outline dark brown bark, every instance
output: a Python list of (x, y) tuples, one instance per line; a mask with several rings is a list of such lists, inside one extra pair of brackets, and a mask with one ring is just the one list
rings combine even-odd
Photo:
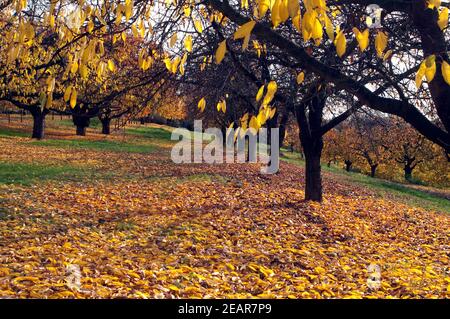
[(286, 128), (288, 120), (288, 113), (287, 111), (283, 113), (282, 112), (279, 127), (279, 146), (282, 147), (283, 145), (286, 134)]
[(33, 125), (32, 138), (41, 139), (43, 139), (45, 135), (45, 120), (46, 112), (41, 112), (43, 111), (40, 110), (32, 112), (33, 120)]
[(326, 94), (319, 89), (323, 86), (319, 84), (312, 86), (310, 91), (302, 102), (294, 108), (299, 128), (299, 135), (301, 144), (305, 157), (305, 200), (310, 200), (320, 202), (322, 201), (322, 190), (321, 167), (320, 163), (323, 147), (323, 136), (321, 132), (321, 128), (323, 116), (323, 111), (326, 100)]
[(90, 118), (85, 116), (73, 115), (73, 122), (76, 127), (76, 135), (81, 136), (85, 136), (86, 134), (86, 128), (89, 127), (90, 123)]
[(371, 171), (370, 176), (374, 178), (376, 174), (376, 170), (378, 166), (378, 164), (373, 164), (375, 165), (371, 165)]
[(350, 172), (352, 165), (353, 164), (352, 161), (348, 160), (345, 160), (344, 162), (345, 166), (345, 170), (348, 172)]
[(321, 136), (317, 141), (313, 142), (313, 144), (308, 147), (308, 151), (305, 151), (305, 200), (309, 200), (321, 202), (322, 200), (322, 190), (321, 167), (320, 160), (323, 146), (323, 142)]
[(86, 127), (84, 126), (76, 126), (76, 135), (81, 136), (85, 136), (86, 134)]
[(110, 126), (111, 120), (110, 118), (100, 118), (100, 120), (102, 124), (102, 134), (109, 135), (111, 132)]
[(405, 180), (410, 181), (412, 180), (412, 172), (414, 168), (415, 167), (413, 167), (406, 165), (404, 167), (404, 174)]

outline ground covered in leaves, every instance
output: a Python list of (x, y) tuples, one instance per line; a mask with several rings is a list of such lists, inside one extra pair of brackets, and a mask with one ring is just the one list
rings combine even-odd
[[(201, 164), (177, 165), (170, 161), (170, 144), (163, 130), (139, 128), (105, 138), (90, 131), (88, 137), (80, 139), (72, 135), (73, 128), (50, 128), (49, 140), (36, 142), (20, 134), (0, 132), (0, 298), (109, 298), (113, 297), (140, 298), (342, 298), (369, 298), (392, 297), (397, 298), (450, 297), (450, 215), (446, 212), (435, 212), (399, 203), (393, 197), (382, 198), (370, 189), (341, 181), (329, 172), (324, 175), (325, 201), (321, 204), (303, 201), (304, 171), (300, 165), (282, 163), (280, 172), (275, 175), (260, 175), (258, 165), (243, 164), (205, 165)], [(373, 284), (373, 269), (381, 269), (380, 285)]]

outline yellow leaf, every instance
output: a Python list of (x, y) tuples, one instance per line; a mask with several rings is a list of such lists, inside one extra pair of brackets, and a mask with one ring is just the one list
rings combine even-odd
[(70, 72), (73, 74), (75, 74), (78, 70), (78, 62), (76, 61), (74, 61), (71, 66)]
[(220, 64), (224, 57), (226, 52), (226, 39), (219, 44), (218, 50), (217, 48), (215, 55), (216, 61), (217, 64)]
[(353, 31), (355, 35), (357, 41), (361, 52), (365, 51), (367, 48), (369, 44), (369, 29), (364, 30), (366, 31), (360, 32), (357, 28), (353, 28)]
[(277, 90), (277, 83), (274, 81), (270, 81), (267, 87), (267, 92), (263, 100), (262, 104), (264, 105), (268, 105), (272, 100)]
[(288, 8), (289, 16), (292, 18), (296, 17), (298, 14), (300, 8), (299, 4), (299, 0), (288, 0)]
[(71, 297), (75, 297), (75, 294), (72, 292), (67, 290), (65, 291), (59, 292), (52, 295), (50, 296), (53, 298), (60, 298)]
[(326, 32), (328, 36), (331, 41), (334, 41), (334, 27), (331, 21), (328, 17), (329, 16), (325, 15), (325, 26)]
[(183, 9), (184, 13), (186, 17), (190, 17), (191, 13), (191, 7), (189, 6), (185, 6)]
[(176, 57), (172, 62), (171, 70), (170, 71), (174, 74), (176, 73), (179, 65), (181, 61), (181, 58), (180, 57)]
[(270, 112), (269, 118), (271, 119), (275, 116), (276, 112), (276, 108), (272, 108)]
[(315, 267), (314, 269), (316, 273), (321, 274), (325, 274), (326, 272), (326, 271), (323, 267), (317, 266), (319, 267)]
[(294, 26), (297, 30), (299, 32), (303, 31), (301, 29), (301, 14), (299, 13), (294, 17), (292, 18), (292, 22)]
[(260, 126), (264, 125), (267, 119), (266, 116), (265, 112), (262, 110), (258, 113), (257, 120)]
[(251, 31), (252, 31), (256, 23), (256, 22), (252, 20), (240, 26), (238, 29), (234, 34), (234, 40), (244, 38), (243, 46), (243, 50), (245, 50), (248, 46), (248, 45), (250, 38)]
[(64, 101), (67, 102), (69, 101), (71, 95), (72, 87), (70, 84), (65, 90), (64, 95)]
[(186, 49), (188, 52), (192, 52), (192, 37), (193, 36), (189, 35), (185, 38), (184, 43), (184, 45)]
[(256, 23), (256, 22), (252, 20), (240, 26), (234, 34), (234, 40), (244, 38), (250, 35), (250, 34), (254, 27)]
[(445, 61), (443, 61), (441, 67), (442, 75), (445, 81), (449, 86), (450, 84), (450, 64)]
[[(94, 23), (91, 19), (88, 23), (87, 28), (88, 33), (91, 33), (93, 31), (94, 27)], [(53, 19), (54, 21), (54, 16)]]
[(259, 0), (258, 4), (258, 8), (259, 16), (260, 18), (264, 17), (270, 6), (271, 1), (269, 0)]
[(280, 8), (282, 1), (283, 0), (275, 0), (275, 1), (272, 8), (271, 9), (271, 20), (274, 28), (275, 28), (279, 25), (281, 21), (280, 12)]
[(392, 55), (393, 51), (392, 50), (388, 50), (384, 55), (383, 60), (384, 61), (388, 60)]
[(417, 88), (419, 88), (421, 86), (423, 79), (424, 75), (425, 77), (426, 68), (424, 60), (420, 65), (418, 72), (416, 73), (415, 82)]
[(288, 19), (290, 15), (289, 16), (288, 0), (281, 0), (279, 6), (279, 15), (281, 22), (285, 22)]
[(260, 123), (258, 122), (257, 117), (253, 116), (252, 116), (249, 123), (249, 127), (254, 129), (254, 130), (258, 131), (260, 127)]
[(438, 20), (438, 24), (441, 30), (443, 30), (448, 26), (449, 14), (449, 8), (445, 7), (440, 11)]
[(300, 85), (304, 80), (305, 76), (304, 72), (300, 72), (297, 76), (297, 84)]
[[(312, 10), (307, 10), (304, 15), (302, 21), (302, 33), (304, 40), (304, 41), (308, 41), (313, 35), (314, 28), (318, 26), (317, 24), (316, 26), (317, 15), (316, 11)], [(316, 33), (321, 31), (318, 30), (314, 31), (316, 32)]]
[(379, 31), (376, 36), (375, 41), (375, 45), (378, 57), (382, 58), (383, 57), (383, 53), (387, 46), (388, 37), (387, 36), (384, 32)]
[(217, 111), (220, 111), (218, 112), (222, 111), (224, 114), (226, 111), (226, 102), (227, 101), (223, 100), (219, 102), (218, 101), (217, 107)]
[(170, 58), (165, 58), (164, 60), (166, 68), (170, 71), (172, 70), (172, 60), (171, 62)]
[(81, 77), (84, 79), (86, 79), (88, 75), (88, 69), (86, 64), (81, 64), (79, 68), (79, 72)]
[(341, 57), (345, 54), (346, 50), (346, 39), (343, 31), (341, 30), (336, 36), (335, 40), (335, 44), (338, 56)]
[(169, 285), (168, 288), (169, 289), (173, 291), (179, 291), (180, 290), (177, 286), (173, 285)]
[(77, 93), (75, 89), (72, 89), (72, 91), (70, 99), (70, 104), (71, 108), (75, 108), (77, 100)]
[(206, 102), (205, 98), (202, 98), (198, 103), (198, 109), (202, 112), (203, 112), (206, 106)]
[(441, 0), (428, 0), (428, 8), (432, 8), (431, 9), (435, 8), (439, 8), (441, 5)]
[(203, 28), (202, 24), (200, 20), (195, 20), (194, 22), (194, 26), (196, 30), (198, 33), (202, 33), (203, 32)]
[(126, 1), (125, 4), (125, 13), (126, 21), (127, 21), (131, 18), (133, 11), (133, 1)]
[[(51, 15), (49, 17), (49, 24), (50, 28), (54, 28), (55, 24), (55, 16)], [(89, 31), (87, 32), (93, 32), (91, 31), (93, 30)]]
[(268, 91), (267, 94), (274, 95), (277, 90), (277, 83), (274, 81), (270, 81), (268, 85), (267, 90)]
[(110, 59), (109, 61), (108, 59), (107, 66), (108, 64), (108, 69), (112, 72), (116, 71), (115, 70), (115, 66), (114, 61)]
[(427, 80), (427, 82), (431, 82), (434, 78), (436, 71), (436, 65), (435, 60), (436, 56), (434, 55), (429, 55), (425, 60), (426, 71), (425, 72), (425, 76)]
[(177, 33), (174, 33), (170, 39), (169, 46), (172, 47), (176, 44), (178, 38)]
[(256, 96), (256, 101), (259, 102), (263, 96), (264, 90), (265, 85), (262, 85), (259, 89)]
[(235, 266), (234, 265), (230, 263), (226, 263), (227, 268), (228, 268), (232, 271), (236, 270), (235, 269)]
[(312, 37), (315, 41), (316, 45), (319, 45), (323, 36), (323, 29), (322, 25), (318, 19), (316, 18), (314, 21), (312, 31)]
[(25, 281), (29, 281), (35, 283), (39, 282), (39, 278), (30, 276), (20, 276), (22, 277), (17, 277), (13, 279), (13, 282), (17, 284), (18, 283)]
[(7, 268), (3, 267), (1, 268), (0, 269), (0, 276), (5, 277), (3, 276), (8, 276), (10, 274), (10, 270)]

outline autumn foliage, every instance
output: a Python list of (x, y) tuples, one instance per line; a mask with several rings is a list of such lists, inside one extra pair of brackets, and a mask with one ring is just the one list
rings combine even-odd
[[(293, 164), (282, 163), (279, 175), (260, 176), (258, 164), (238, 164), (210, 165), (205, 164), (175, 165), (169, 161), (170, 144), (159, 142), (156, 152), (145, 154), (43, 146), (24, 138), (0, 138), (1, 153), (0, 161), (54, 167), (70, 165), (72, 172), (79, 168), (90, 173), (74, 180), (49, 179), (31, 187), (18, 184), (0, 185), (2, 193), (0, 227), (1, 241), (0, 294), (5, 297), (50, 298), (206, 298), (331, 298), (392, 297), (396, 298), (449, 297), (449, 278), (444, 274), (450, 261), (447, 253), (449, 221), (448, 216), (400, 203), (395, 196), (382, 198), (370, 189), (352, 184), (327, 173), (324, 180), (326, 195), (322, 204), (302, 201), (304, 170)], [(370, 285), (369, 265), (381, 267), (381, 287)], [(113, 135), (108, 141), (149, 143), (145, 138), (130, 134), (125, 141), (121, 135)], [(105, 139), (99, 134), (91, 132), (91, 140)], [(49, 134), (62, 134), (64, 130), (52, 128)]]
[[(450, 66), (449, 1), (436, 0), (138, 0), (8, 0), (0, 1), (0, 280), (0, 297), (53, 298), (255, 298), (449, 298), (449, 221), (447, 213), (450, 181)], [(203, 120), (204, 128), (235, 129), (235, 136), (267, 129), (275, 140), (259, 145), (274, 155), (281, 151), (282, 163), (279, 173), (261, 176), (258, 164), (177, 165), (169, 160), (172, 127), (192, 128), (195, 120)], [(167, 125), (159, 128), (149, 122)]]

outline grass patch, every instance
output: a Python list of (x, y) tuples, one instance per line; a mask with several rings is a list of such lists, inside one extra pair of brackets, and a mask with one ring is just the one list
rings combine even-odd
[(88, 175), (91, 176), (89, 170), (84, 169), (72, 166), (54, 166), (39, 164), (18, 163), (0, 162), (0, 184), (16, 184), (28, 186), (38, 181), (49, 180), (77, 180)]
[(380, 195), (391, 194), (396, 196), (400, 201), (413, 206), (442, 211), (450, 213), (450, 201), (446, 199), (429, 193), (425, 191), (418, 190), (411, 188), (406, 185), (401, 184), (382, 179), (374, 178), (361, 174), (342, 171), (336, 174), (344, 175), (348, 181), (360, 184), (373, 189)]
[(14, 130), (6, 128), (0, 127), (0, 137), (31, 137), (31, 131), (30, 133)]
[[(137, 128), (129, 128), (125, 131), (130, 134), (136, 135), (147, 138), (165, 141), (177, 142), (177, 140), (171, 140), (172, 131), (163, 128), (147, 127), (139, 127)], [(189, 139), (193, 140), (194, 139), (202, 139), (207, 142), (212, 140), (212, 135), (200, 132), (190, 131), (186, 129), (187, 134)]]
[(63, 148), (86, 149), (100, 151), (118, 152), (139, 153), (150, 153), (154, 151), (157, 147), (153, 145), (147, 145), (135, 144), (124, 142), (105, 140), (100, 141), (96, 140), (90, 141), (92, 140), (44, 140), (32, 142), (31, 144), (41, 146)]
[(147, 127), (139, 127), (137, 128), (127, 128), (126, 131), (127, 133), (151, 139), (155, 139), (159, 140), (170, 141), (171, 139), (171, 132), (167, 130), (161, 128)]
[[(424, 191), (413, 189), (405, 185), (382, 179), (374, 178), (360, 173), (352, 172), (348, 172), (340, 168), (333, 165), (329, 167), (326, 165), (322, 165), (323, 171), (332, 173), (339, 176), (350, 183), (361, 185), (369, 188), (375, 191), (378, 195), (383, 196), (387, 194), (394, 195), (399, 201), (411, 206), (420, 207), (429, 210), (434, 210), (446, 212), (450, 212), (450, 201), (446, 199), (429, 193)], [(298, 153), (285, 150), (283, 150), (283, 157), (280, 159), (292, 164), (304, 166), (304, 161)]]

